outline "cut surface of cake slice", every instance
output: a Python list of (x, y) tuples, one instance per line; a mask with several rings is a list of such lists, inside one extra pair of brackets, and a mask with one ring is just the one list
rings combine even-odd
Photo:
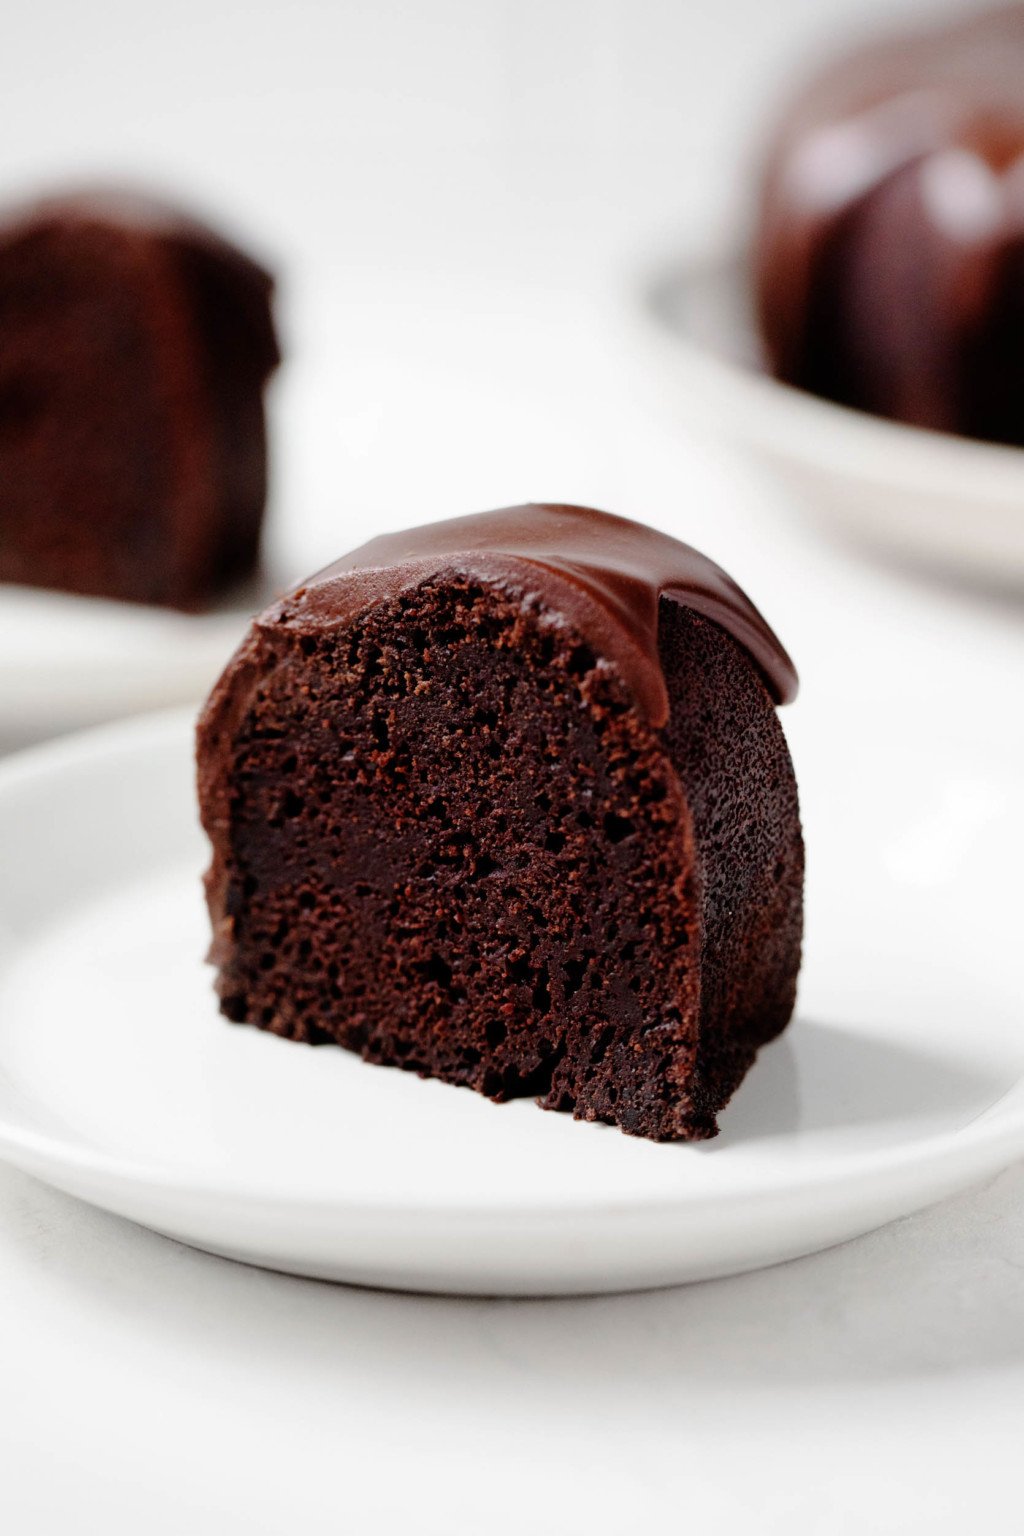
[(209, 698), (198, 729), (199, 804), (214, 853), (206, 883), (221, 1009), (229, 1017), (303, 1042), (334, 1042), (373, 1061), (468, 1086), (497, 1100), (531, 1094), (546, 1106), (658, 1140), (706, 1138), (761, 1045), (781, 1032), (792, 1012), (801, 947), (803, 854), (795, 779), (775, 707), (796, 692), (792, 664), (758, 613), (722, 570), (683, 544), (636, 523), (583, 508), (539, 504), (464, 518), (374, 540), (261, 614)]

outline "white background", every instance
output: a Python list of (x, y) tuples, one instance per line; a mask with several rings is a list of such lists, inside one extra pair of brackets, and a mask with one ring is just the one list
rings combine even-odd
[[(891, 3), (605, 0), (433, 3), (93, 3), (6, 3), (0, 15), (0, 188), (6, 195), (83, 175), (112, 175), (174, 190), (239, 229), (279, 267), (289, 364), (277, 389), (278, 448), (272, 548), (281, 564), (326, 560), (374, 529), (531, 497), (589, 500), (668, 525), (727, 564), (781, 629), (804, 674), (801, 712), (877, 776), (905, 731), (938, 739), (953, 720), (966, 746), (1020, 764), (1021, 607), (882, 570), (801, 526), (745, 471), (684, 438), (623, 342), (633, 270), (682, 241), (710, 241), (737, 224), (762, 120), (802, 55), (895, 9)], [(454, 1302), (374, 1295), (260, 1274), (194, 1254), (0, 1171), (0, 1524), (15, 1533), (480, 1532), (675, 1529), (696, 1521), (723, 1532), (1018, 1531), (1024, 1416), (1024, 1170), (1014, 1169), (985, 1189), (829, 1254), (754, 1276), (649, 1296), (563, 1303)]]

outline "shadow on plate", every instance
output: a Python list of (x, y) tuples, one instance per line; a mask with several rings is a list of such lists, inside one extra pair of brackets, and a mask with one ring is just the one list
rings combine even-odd
[(929, 1052), (926, 1044), (912, 1047), (855, 1030), (797, 1019), (780, 1039), (762, 1051), (756, 1065), (722, 1117), (721, 1134), (714, 1142), (700, 1144), (700, 1151), (711, 1156), (727, 1146), (805, 1133), (862, 1128), (871, 1144), (885, 1142), (887, 1126), (904, 1134), (907, 1126), (966, 1124), (993, 1104), (1010, 1084), (972, 1061)]

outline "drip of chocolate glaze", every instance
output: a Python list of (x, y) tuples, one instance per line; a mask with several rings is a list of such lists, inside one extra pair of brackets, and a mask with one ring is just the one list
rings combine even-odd
[[(831, 397), (932, 428), (970, 430), (956, 380), (965, 349), (979, 346), (976, 332), (1000, 300), (1013, 250), (1024, 242), (1024, 6), (1015, 4), (927, 31), (886, 39), (846, 57), (819, 75), (799, 98), (780, 128), (769, 155), (753, 264), (768, 363), (779, 377)], [(866, 372), (861, 364), (866, 350), (881, 350)], [(928, 332), (922, 347), (913, 327)]]
[(478, 514), (378, 537), (315, 575), (257, 621), (266, 628), (281, 624), (307, 633), (350, 622), (366, 609), (444, 571), (499, 582), (511, 580), (530, 591), (621, 672), (643, 714), (658, 728), (667, 721), (668, 700), (658, 652), (658, 607), (661, 597), (672, 599), (723, 627), (745, 649), (764, 677), (777, 704), (793, 700), (798, 684), (793, 663), (757, 609), (725, 571), (691, 547), (644, 525), (590, 508), (538, 503)]

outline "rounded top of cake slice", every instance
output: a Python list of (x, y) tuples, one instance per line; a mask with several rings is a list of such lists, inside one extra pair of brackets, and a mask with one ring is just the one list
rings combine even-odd
[(1024, 6), (1016, 4), (957, 21), (875, 40), (829, 63), (802, 88), (782, 119), (769, 152), (770, 179), (792, 202), (833, 212), (913, 160), (955, 147), (998, 174), (1010, 168), (1024, 150), (1024, 101), (1019, 84), (1024, 61)]
[(245, 268), (269, 290), (273, 288), (273, 277), (263, 266), (202, 218), (157, 195), (126, 186), (94, 184), (45, 194), (5, 206), (0, 214), (0, 244), (21, 236), (25, 230), (45, 227), (54, 231), (72, 231), (83, 226), (103, 226), (145, 238), (186, 241), (203, 247), (224, 260)]
[[(201, 218), (160, 197), (127, 187), (95, 185), (50, 194), (5, 207), (0, 214), (0, 250), (26, 242), (43, 240), (76, 250), (99, 240), (122, 250), (164, 252), (189, 267), (201, 262), (205, 271), (218, 273), (229, 288), (231, 314), (241, 305), (250, 334), (257, 338), (264, 372), (268, 374), (280, 363), (280, 352), (268, 308), (275, 286), (273, 275), (258, 261)], [(228, 293), (221, 293), (222, 304), (228, 303)]]
[(458, 518), (375, 538), (318, 573), (272, 607), (257, 621), (260, 627), (284, 624), (293, 629), (314, 631), (345, 623), (383, 599), (391, 598), (443, 571), (455, 570), (473, 579), (526, 581), (548, 609), (574, 628), (595, 651), (617, 667), (642, 712), (654, 726), (664, 726), (669, 708), (658, 648), (658, 604), (664, 596), (716, 623), (737, 641), (761, 672), (776, 704), (793, 700), (799, 683), (793, 663), (772, 630), (738, 585), (715, 563), (686, 544), (639, 523), (587, 507), (533, 503)]
[(989, 124), (996, 136), (994, 119), (1009, 120), (1024, 130), (1024, 103), (1020, 91), (1020, 66), (1024, 40), (1024, 5), (1015, 3), (948, 20), (944, 19), (874, 38), (847, 51), (821, 68), (794, 101), (782, 129), (799, 131), (814, 123), (848, 117), (900, 96), (915, 96), (919, 123), (938, 124), (940, 114), (947, 128)]

